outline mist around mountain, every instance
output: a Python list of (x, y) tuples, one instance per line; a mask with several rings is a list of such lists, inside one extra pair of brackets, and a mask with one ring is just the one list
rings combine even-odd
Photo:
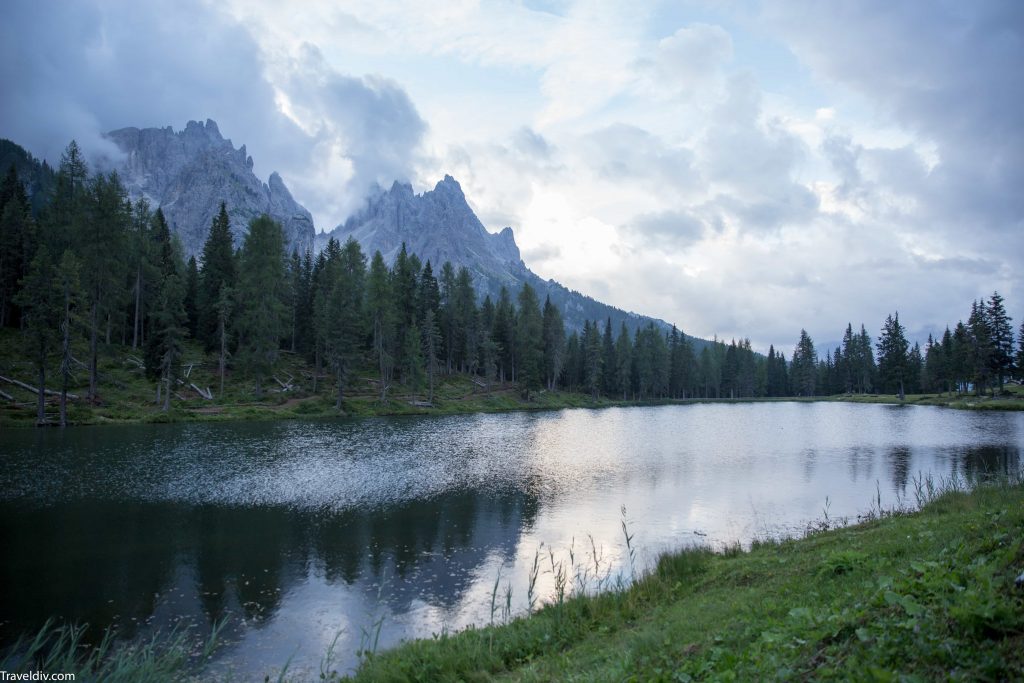
[[(331, 237), (343, 244), (350, 236), (358, 241), (368, 256), (379, 250), (387, 263), (392, 265), (403, 243), (424, 262), (430, 261), (437, 272), (447, 260), (457, 269), (464, 266), (470, 271), (478, 296), (496, 299), (503, 286), (514, 296), (526, 282), (560, 310), (568, 330), (581, 331), (587, 321), (609, 322), (616, 331), (624, 324), (632, 332), (650, 324), (667, 333), (670, 323), (608, 305), (551, 279), (541, 278), (523, 262), (511, 226), (490, 233), (472, 210), (458, 181), (448, 174), (430, 190), (417, 195), (410, 184), (396, 182), (388, 189), (378, 188), (367, 197), (365, 206), (331, 231), (317, 233), (311, 213), (294, 199), (280, 176), (275, 171), (264, 184), (253, 172), (253, 161), (244, 144), (238, 148), (222, 135), (215, 121), (209, 119), (204, 123), (189, 120), (184, 129), (127, 127), (106, 134), (124, 155), (120, 158), (99, 160), (98, 167), (117, 171), (132, 201), (145, 198), (153, 209), (161, 207), (171, 230), (179, 239), (186, 256), (199, 256), (221, 203), (225, 202), (236, 249), (240, 246), (251, 220), (265, 213), (282, 225), (287, 251), (320, 253)], [(0, 163), (6, 169), (12, 162), (25, 182), (32, 203), (42, 202), (53, 183), (54, 170), (11, 141), (0, 141)], [(689, 336), (697, 352), (708, 342)]]
[[(567, 329), (581, 331), (586, 321), (611, 322), (612, 329), (618, 330), (623, 322), (631, 332), (652, 322), (657, 328), (667, 331), (671, 326), (664, 321), (613, 307), (564, 286), (553, 279), (545, 280), (529, 269), (522, 259), (511, 226), (493, 234), (484, 227), (469, 205), (458, 180), (447, 174), (433, 189), (417, 195), (409, 184), (395, 182), (388, 191), (380, 187), (368, 197), (366, 206), (330, 232), (319, 233), (316, 237), (317, 250), (322, 249), (331, 237), (343, 243), (350, 237), (359, 242), (365, 253), (371, 254), (379, 250), (387, 263), (393, 263), (403, 243), (425, 263), (428, 259), (436, 270), (447, 260), (457, 268), (464, 266), (471, 272), (474, 286), (481, 297), (488, 295), (495, 299), (503, 286), (513, 295), (527, 282), (538, 292), (540, 298), (549, 297), (562, 314)], [(697, 352), (703, 347), (703, 340), (695, 340)]]

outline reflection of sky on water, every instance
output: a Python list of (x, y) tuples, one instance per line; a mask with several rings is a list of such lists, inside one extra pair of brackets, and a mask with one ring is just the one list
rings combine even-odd
[(383, 615), (380, 646), (491, 621), (494, 580), (500, 576), (499, 603), (508, 584), (516, 612), (525, 608), (529, 569), (540, 554), (539, 594), (550, 597), (555, 582), (551, 566), (568, 566), (570, 549), (592, 587), (595, 575), (628, 571), (621, 523), (623, 506), (642, 564), (663, 550), (693, 543), (727, 544), (763, 536), (799, 533), (827, 507), (831, 518), (856, 517), (881, 493), (883, 506), (913, 501), (913, 479), (922, 473), (966, 475), (1017, 468), (1024, 439), (1024, 416), (873, 405), (775, 403), (574, 410), (547, 413), (307, 422), (153, 426), (7, 433), (0, 449), (0, 538), (11, 559), (0, 567), (0, 633), (5, 640), (55, 614), (96, 625), (118, 624), (127, 636), (190, 621), (205, 629), (218, 618), (230, 619), (220, 665), (259, 675), (289, 660), (318, 674), (320, 658), (339, 631), (337, 667), (349, 668), (366, 631)]

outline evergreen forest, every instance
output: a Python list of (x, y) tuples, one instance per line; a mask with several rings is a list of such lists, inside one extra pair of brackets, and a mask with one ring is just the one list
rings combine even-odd
[[(674, 327), (667, 332), (651, 324), (632, 331), (601, 320), (588, 321), (581, 330), (567, 330), (559, 310), (527, 284), (517, 291), (479, 298), (469, 269), (422, 261), (403, 247), (393, 263), (386, 263), (380, 253), (365, 254), (358, 243), (330, 241), (321, 253), (286, 253), (281, 227), (266, 215), (253, 220), (237, 250), (223, 203), (198, 259), (185, 257), (161, 210), (142, 200), (131, 203), (117, 173), (90, 172), (76, 143), (69, 144), (56, 171), (42, 166), (42, 178), (31, 178), (32, 194), (12, 164), (0, 185), (0, 326), (17, 330), (23, 356), (32, 362), (40, 423), (46, 421), (45, 396), (59, 396), (59, 423), (66, 424), (69, 389), (80, 374), (88, 377), (87, 401), (100, 401), (104, 382), (97, 359), (114, 346), (130, 349), (153, 388), (155, 404), (168, 411), (181, 386), (188, 386), (182, 365), (186, 343), (201, 345), (221, 384), (232, 373), (250, 378), (252, 395), (258, 400), (271, 386), (282, 353), (298, 354), (313, 366), (311, 392), (330, 395), (339, 410), (352, 383), (370, 378), (382, 402), (398, 384), (432, 404), (439, 377), (460, 374), (477, 383), (514, 383), (525, 398), (553, 389), (618, 400), (816, 396), (841, 394), (996, 393), (1024, 367), (1024, 324), (1016, 335), (1000, 294), (972, 303), (967, 317), (924, 345), (910, 344), (897, 311), (886, 318), (875, 340), (863, 325), (848, 324), (838, 347), (819, 354), (812, 339), (802, 329), (789, 358), (773, 345), (766, 355), (753, 351), (749, 339), (711, 342), (696, 351), (690, 338)], [(215, 390), (190, 387), (211, 400)], [(73, 355), (84, 343), (86, 358)]]

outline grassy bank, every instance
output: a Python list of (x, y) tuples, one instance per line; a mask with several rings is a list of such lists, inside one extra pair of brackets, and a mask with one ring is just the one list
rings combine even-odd
[(981, 395), (949, 393), (945, 394), (908, 394), (902, 402), (897, 395), (859, 394), (847, 394), (830, 397), (827, 400), (861, 403), (876, 403), (938, 406), (968, 410), (1008, 410), (1015, 411), (1024, 410), (1024, 385), (1007, 384), (1001, 394), (991, 395)]
[[(432, 405), (426, 407), (427, 388), (395, 385), (382, 403), (372, 368), (352, 374), (341, 411), (335, 409), (334, 380), (324, 371), (314, 392), (314, 368), (300, 355), (282, 352), (273, 376), (264, 380), (264, 398), (254, 399), (254, 378), (231, 370), (221, 396), (215, 359), (204, 355), (197, 343), (187, 343), (183, 367), (189, 375), (176, 388), (169, 413), (156, 406), (155, 382), (145, 378), (140, 351), (117, 345), (106, 346), (99, 358), (99, 400), (87, 402), (88, 374), (84, 366), (77, 366), (69, 391), (80, 398), (69, 401), (69, 420), (75, 425), (163, 422), (243, 420), (418, 414), (449, 414), (612, 406), (797, 400), (901, 403), (894, 395), (847, 395), (809, 399), (716, 399), (625, 401), (562, 391), (532, 392), (528, 399), (514, 383), (482, 383), (465, 375), (440, 376)], [(903, 403), (909, 405), (933, 405), (967, 409), (1024, 410), (1024, 388), (1010, 385), (1004, 395), (996, 397), (909, 395)], [(0, 426), (36, 426), (36, 393), (21, 386), (0, 380), (0, 405)], [(38, 374), (22, 352), (23, 341), (18, 331), (0, 328), (0, 375), (35, 387)], [(49, 423), (58, 422), (58, 396), (47, 396), (46, 414)], [(58, 388), (56, 358), (48, 371), (48, 389)], [(78, 360), (87, 359), (87, 349), (80, 343), (75, 353)], [(203, 397), (192, 385), (212, 392), (212, 401)]]
[[(609, 406), (623, 403), (571, 392), (533, 392), (527, 400), (518, 386), (510, 382), (480, 383), (465, 375), (439, 376), (432, 406), (423, 406), (428, 394), (425, 383), (418, 387), (394, 385), (383, 403), (371, 368), (352, 373), (341, 410), (336, 410), (334, 377), (323, 371), (314, 390), (314, 367), (299, 355), (282, 351), (273, 376), (264, 380), (264, 397), (255, 400), (253, 377), (229, 370), (221, 396), (215, 359), (204, 355), (196, 343), (187, 343), (183, 366), (189, 375), (176, 388), (168, 413), (156, 404), (156, 382), (146, 379), (141, 363), (141, 351), (115, 345), (106, 348), (99, 358), (99, 399), (91, 404), (85, 398), (88, 388), (88, 374), (84, 366), (77, 366), (69, 391), (79, 399), (69, 401), (69, 420), (76, 425), (161, 422), (245, 420), (416, 414), (448, 414)], [(16, 384), (0, 381), (0, 388), (10, 399), (0, 397), (0, 425), (30, 427), (36, 426), (36, 393)], [(16, 330), (0, 329), (0, 375), (36, 387), (37, 371), (20, 350), (21, 338)], [(58, 422), (58, 396), (47, 396), (46, 409), (48, 423)], [(47, 389), (58, 389), (56, 359), (48, 372)], [(79, 361), (88, 357), (84, 344), (74, 352)], [(212, 393), (212, 400), (205, 399), (192, 385)], [(285, 390), (278, 381), (290, 386)]]
[(565, 600), (509, 624), (413, 642), (368, 659), (354, 677), (358, 681), (514, 679), (519, 680), (640, 681), (832, 679), (879, 680), (1006, 680), (1024, 677), (1024, 588), (1014, 582), (1024, 569), (1024, 489), (1019, 484), (943, 494), (916, 514), (895, 514), (855, 526), (813, 534), (802, 540), (756, 544), (750, 552), (693, 550), (662, 558), (652, 573), (627, 590)]

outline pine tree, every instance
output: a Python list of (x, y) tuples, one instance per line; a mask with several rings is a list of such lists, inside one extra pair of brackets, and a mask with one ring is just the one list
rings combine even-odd
[(970, 337), (970, 360), (976, 396), (984, 393), (990, 379), (993, 353), (992, 337), (984, 302), (972, 302), (972, 308), (967, 327)]
[(151, 286), (147, 288), (147, 298), (151, 299), (146, 311), (144, 357), (145, 373), (148, 380), (157, 381), (161, 379), (162, 358), (164, 354), (164, 349), (158, 333), (158, 310), (163, 294), (164, 281), (177, 274), (176, 256), (169, 228), (161, 208), (152, 215), (150, 231), (150, 253), (152, 274), (149, 278)]
[(942, 362), (940, 379), (945, 393), (951, 393), (953, 384), (956, 379), (954, 349), (954, 336), (947, 325), (941, 341), (941, 358)]
[(439, 355), (441, 344), (441, 336), (436, 320), (436, 314), (434, 308), (426, 307), (423, 324), (423, 345), (428, 383), (428, 401), (433, 405), (436, 379), (440, 363)]
[(238, 356), (243, 365), (254, 377), (256, 398), (262, 398), (262, 380), (271, 373), (277, 359), (286, 319), (286, 314), (283, 300), (286, 284), (284, 268), (284, 243), (280, 225), (265, 214), (251, 220), (240, 254), (238, 277)]
[(367, 311), (372, 329), (373, 349), (377, 361), (380, 378), (380, 402), (385, 403), (392, 379), (395, 360), (395, 311), (392, 294), (390, 275), (381, 254), (377, 250), (372, 259), (367, 282)]
[(14, 300), (21, 279), (26, 275), (36, 241), (35, 225), (32, 219), (29, 202), (23, 186), (12, 164), (0, 187), (0, 326), (17, 326), (20, 321), (20, 311)]
[(967, 385), (971, 382), (972, 368), (971, 360), (972, 352), (972, 344), (971, 335), (966, 325), (961, 320), (953, 331), (953, 345), (950, 363), (950, 372), (955, 380), (958, 394), (967, 390)]
[(70, 380), (73, 374), (74, 360), (72, 353), (72, 329), (81, 297), (80, 284), (80, 268), (78, 260), (70, 250), (65, 250), (56, 273), (56, 284), (59, 290), (61, 313), (59, 325), (61, 344), (60, 374), (61, 378), (60, 403), (60, 427), (67, 426), (67, 397)]
[(127, 194), (116, 173), (105, 175), (96, 175), (90, 186), (88, 196), (89, 217), (77, 239), (76, 252), (81, 260), (82, 286), (88, 304), (89, 348), (89, 397), (94, 401), (97, 395), (98, 372), (97, 368), (100, 324), (107, 320), (107, 342), (109, 343), (109, 315), (118, 308), (124, 289), (126, 259), (124, 254), (131, 217), (131, 206), (127, 199)]
[(405, 337), (405, 346), (402, 356), (403, 361), (402, 374), (404, 383), (412, 393), (418, 393), (424, 378), (425, 370), (422, 335), (417, 325), (414, 323), (408, 326)]
[(1024, 379), (1024, 322), (1022, 322), (1018, 335), (1018, 349), (1016, 359), (1016, 366), (1019, 378)]
[(220, 311), (217, 305), (221, 298), (221, 289), (225, 287), (235, 289), (237, 282), (237, 267), (229, 216), (226, 209), (226, 205), (222, 202), (217, 216), (213, 219), (208, 237), (204, 243), (202, 254), (202, 264), (197, 293), (197, 336), (208, 352), (217, 348), (220, 343)]
[(190, 256), (187, 263), (185, 278), (185, 286), (184, 307), (186, 314), (186, 326), (189, 336), (193, 338), (197, 335), (198, 326), (197, 307), (198, 284), (199, 274), (196, 260), (194, 256)]
[(989, 301), (986, 311), (988, 328), (990, 336), (991, 352), (989, 359), (989, 369), (996, 379), (999, 392), (1002, 393), (1005, 378), (1013, 369), (1013, 332), (1011, 324), (1012, 319), (1007, 315), (1003, 302), (1003, 298), (995, 291)]
[(180, 375), (180, 366), (184, 339), (187, 333), (187, 315), (184, 304), (186, 286), (182, 278), (175, 270), (161, 279), (160, 292), (153, 311), (154, 323), (153, 336), (159, 350), (160, 375), (163, 386), (163, 412), (169, 411), (172, 388)]
[(215, 308), (217, 316), (219, 347), (218, 363), (219, 385), (219, 397), (223, 398), (227, 360), (229, 356), (228, 348), (229, 334), (234, 306), (234, 292), (230, 286), (221, 286), (220, 291), (220, 298), (217, 302)]
[[(337, 267), (330, 270), (333, 278), (328, 297), (328, 320), (325, 351), (335, 375), (337, 384), (336, 409), (341, 409), (343, 401), (343, 392), (350, 373), (359, 360), (360, 339), (365, 329), (363, 305), (366, 275), (366, 261), (359, 244), (351, 236), (338, 254)], [(414, 343), (419, 344), (419, 336), (417, 332)]]
[(538, 389), (543, 386), (543, 322), (539, 303), (535, 290), (525, 282), (518, 296), (518, 318), (516, 328), (516, 338), (519, 342), (517, 348), (517, 379), (527, 399), (532, 390)]
[(613, 396), (617, 394), (618, 376), (615, 352), (614, 336), (611, 327), (611, 320), (609, 316), (605, 322), (604, 329), (602, 336), (601, 364), (602, 370), (602, 378), (601, 391), (604, 396)]
[(631, 386), (632, 350), (632, 344), (628, 330), (624, 322), (621, 325), (615, 348), (615, 357), (617, 385), (615, 389), (617, 395), (621, 395), (623, 400), (627, 399)]
[(492, 338), (498, 346), (498, 357), (499, 377), (500, 381), (516, 381), (516, 329), (517, 325), (516, 314), (508, 290), (503, 286), (499, 293), (498, 301), (495, 307), (495, 314)]
[(815, 395), (817, 379), (817, 355), (813, 342), (806, 331), (802, 329), (798, 343), (794, 350), (790, 371), (790, 380), (792, 389), (796, 395), (809, 397)]
[(601, 338), (596, 322), (585, 321), (581, 342), (581, 349), (583, 364), (582, 380), (584, 389), (595, 399), (598, 395), (602, 386), (603, 365), (602, 360)]
[[(475, 369), (478, 342), (477, 313), (475, 302), (476, 297), (469, 270), (461, 266), (456, 277), (452, 302), (453, 336), (454, 351), (453, 360), (459, 371), (474, 373)], [(539, 336), (536, 342), (541, 343)]]
[(300, 268), (294, 286), (296, 291), (295, 298), (294, 324), (295, 330), (295, 350), (307, 356), (313, 352), (313, 298), (312, 281), (313, 261), (311, 252), (307, 250), (300, 260)]
[(43, 243), (38, 248), (26, 274), (20, 283), (20, 290), (15, 296), (15, 303), (21, 307), (28, 354), (32, 359), (38, 374), (37, 425), (46, 424), (45, 406), (46, 372), (47, 359), (57, 342), (57, 330), (61, 314), (61, 302), (60, 291), (56, 281), (56, 268), (49, 250)]
[(417, 311), (416, 320), (422, 324), (428, 312), (434, 312), (434, 324), (437, 325), (440, 311), (440, 293), (437, 280), (434, 276), (431, 263), (428, 259), (421, 272), (416, 291), (416, 305)]
[(840, 381), (844, 392), (848, 394), (852, 393), (856, 383), (857, 367), (860, 361), (859, 357), (858, 348), (852, 327), (852, 323), (848, 323), (847, 327), (842, 340), (841, 353), (841, 367), (838, 369)]
[(151, 282), (158, 279), (154, 268), (153, 239), (151, 233), (154, 217), (145, 198), (140, 198), (133, 207), (131, 216), (130, 233), (128, 238), (130, 261), (130, 269), (132, 276), (131, 291), (133, 298), (132, 350), (145, 343), (145, 327), (147, 292)]
[(565, 352), (565, 332), (562, 317), (556, 306), (551, 303), (550, 297), (546, 297), (544, 306), (542, 328), (545, 384), (549, 390), (554, 390), (562, 372)]
[(901, 402), (905, 397), (905, 386), (910, 376), (909, 354), (909, 344), (897, 314), (888, 316), (883, 325), (877, 345), (878, 351), (878, 369), (884, 391), (897, 393)]
[(499, 347), (493, 336), (496, 311), (495, 306), (488, 294), (481, 305), (478, 318), (480, 333), (479, 363), (485, 377), (489, 381), (493, 381), (497, 375), (497, 366), (499, 354)]
[(444, 344), (446, 373), (451, 373), (454, 369), (456, 340), (455, 301), (455, 272), (451, 263), (446, 261), (442, 266), (439, 282), (440, 300), (440, 316), (439, 323)]

